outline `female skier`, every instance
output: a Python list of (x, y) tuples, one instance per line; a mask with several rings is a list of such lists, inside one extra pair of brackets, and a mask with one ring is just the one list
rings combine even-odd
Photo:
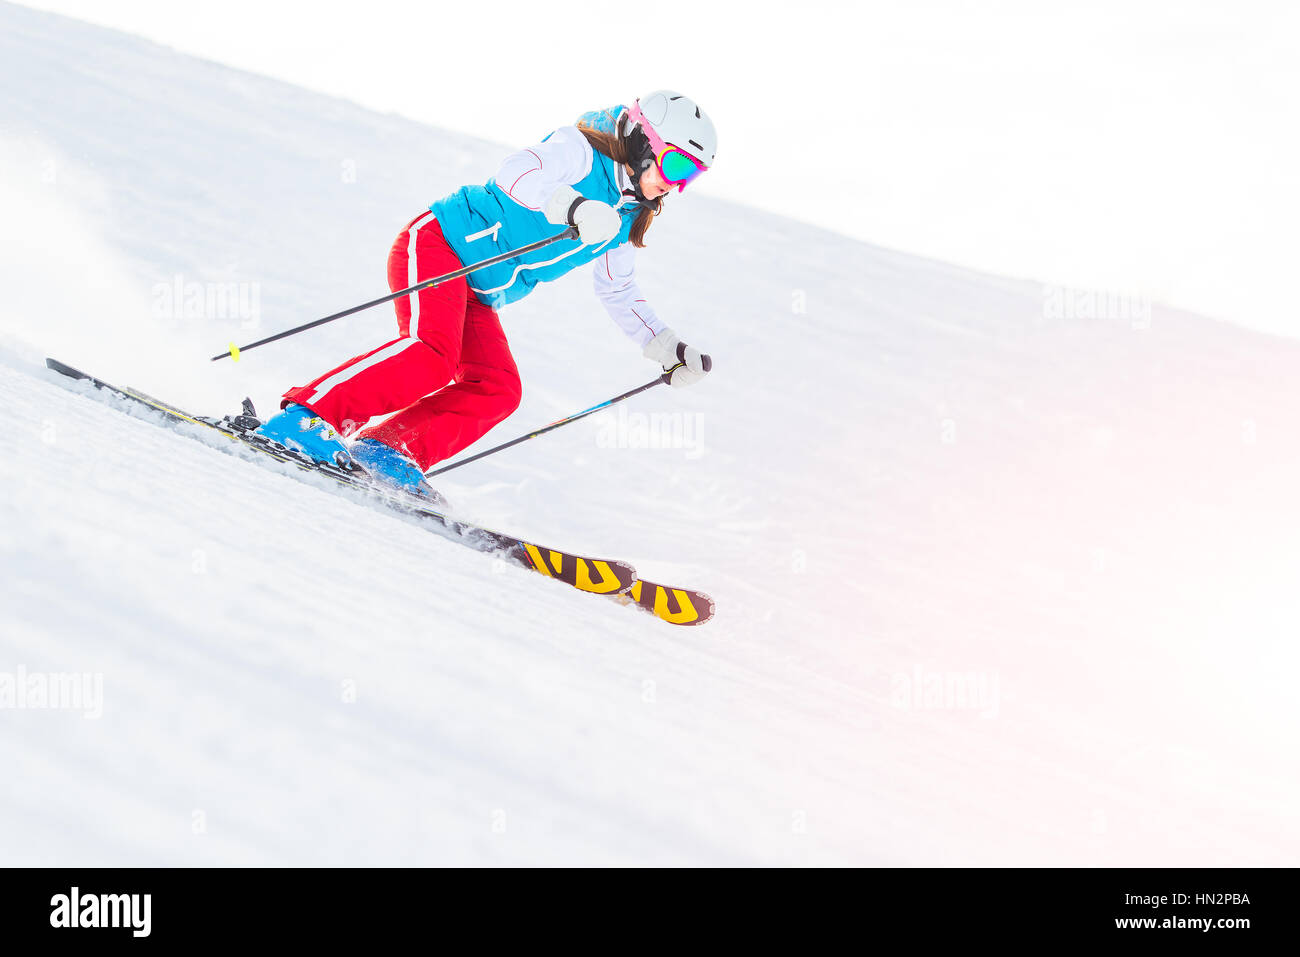
[[(426, 495), (435, 495), (422, 473), (477, 440), (516, 409), (521, 399), (520, 377), (495, 310), (524, 296), (539, 282), (550, 281), (594, 260), (594, 289), (616, 324), (680, 387), (698, 381), (712, 367), (709, 358), (683, 342), (656, 315), (638, 289), (634, 275), (634, 248), (644, 247), (644, 235), (671, 188), (680, 191), (715, 161), (716, 136), (713, 124), (690, 98), (662, 89), (625, 106), (583, 114), (576, 125), (558, 128), (536, 145), (508, 156), (487, 184), (467, 186), (434, 203), (401, 230), (388, 256), (388, 281), (393, 292), (553, 235), (558, 227), (577, 226), (579, 240), (565, 240), (395, 300), (399, 337), (283, 394), (282, 410), (258, 429), (262, 435), (321, 461), (344, 465), (354, 462), (379, 480)], [(365, 428), (370, 418), (395, 413), (375, 427)], [(349, 449), (340, 439), (357, 435)]]

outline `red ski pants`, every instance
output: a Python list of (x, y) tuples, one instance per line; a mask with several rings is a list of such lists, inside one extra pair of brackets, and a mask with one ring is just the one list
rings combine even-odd
[[(285, 403), (295, 402), (308, 407), (346, 436), (374, 438), (407, 454), (424, 470), (473, 443), (517, 408), (521, 397), (520, 377), (496, 312), (470, 293), (464, 277), (395, 300), (400, 337), (346, 362), (304, 386), (291, 388), (284, 396)], [(434, 214), (427, 211), (410, 222), (393, 243), (388, 260), (388, 280), (392, 292), (463, 267), (446, 242)], [(364, 428), (371, 417), (396, 413), (373, 428)]]

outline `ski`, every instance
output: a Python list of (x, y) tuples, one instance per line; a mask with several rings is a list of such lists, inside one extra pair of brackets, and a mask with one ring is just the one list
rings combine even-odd
[(366, 492), (394, 511), (426, 520), (445, 533), (445, 537), (480, 551), (495, 554), (518, 565), (563, 582), (581, 591), (608, 596), (617, 596), (632, 589), (638, 582), (634, 568), (626, 562), (588, 557), (537, 544), (446, 515), (418, 496), (376, 486), (360, 468), (347, 469), (321, 464), (276, 444), (254, 437), (250, 429), (241, 427), (240, 418), (250, 422), (251, 404), (246, 402), (245, 415), (223, 420), (193, 415), (131, 388), (114, 386), (52, 358), (45, 361), (50, 369), (69, 378), (89, 382), (97, 389), (139, 406), (161, 413), (169, 421), (187, 423), (215, 431), (246, 448), (254, 450), (275, 460), (292, 464), (305, 472), (327, 476), (342, 486)]
[(715, 603), (711, 597), (700, 591), (659, 584), (638, 578), (628, 591), (613, 596), (622, 604), (634, 604), (670, 624), (689, 626), (704, 624), (713, 618), (715, 613)]

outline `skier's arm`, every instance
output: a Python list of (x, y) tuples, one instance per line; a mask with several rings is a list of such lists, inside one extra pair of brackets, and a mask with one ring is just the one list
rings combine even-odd
[(712, 368), (711, 358), (681, 341), (674, 331), (662, 322), (642, 295), (635, 280), (635, 246), (625, 244), (610, 251), (595, 261), (593, 276), (596, 293), (617, 325), (640, 345), (644, 356), (660, 364), (673, 386), (684, 386), (700, 381)]
[(590, 173), (595, 153), (586, 138), (575, 125), (557, 128), (545, 141), (514, 153), (504, 159), (495, 175), (496, 184), (513, 200), (529, 210), (544, 211), (548, 202), (559, 187), (575, 185)]
[(642, 347), (666, 327), (643, 296), (635, 280), (635, 246), (624, 244), (611, 250), (596, 260), (593, 275), (595, 292), (616, 324)]
[(495, 175), (496, 183), (506, 195), (525, 208), (543, 213), (548, 222), (558, 225), (577, 225), (582, 242), (593, 245), (606, 242), (619, 232), (622, 222), (615, 210), (607, 204), (596, 200), (586, 200), (572, 187), (591, 172), (595, 154), (588, 140), (576, 126), (559, 127), (543, 142), (510, 155), (502, 162)]

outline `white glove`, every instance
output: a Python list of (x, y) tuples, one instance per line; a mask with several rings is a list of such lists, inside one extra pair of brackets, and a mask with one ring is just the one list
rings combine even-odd
[(580, 241), (588, 245), (600, 245), (616, 237), (622, 228), (622, 218), (613, 207), (601, 201), (585, 199), (569, 185), (558, 187), (548, 200), (543, 211), (547, 221), (557, 225), (578, 226)]
[(643, 347), (643, 356), (662, 365), (671, 385), (678, 387), (694, 384), (712, 369), (711, 357), (683, 343), (671, 329), (665, 327)]

